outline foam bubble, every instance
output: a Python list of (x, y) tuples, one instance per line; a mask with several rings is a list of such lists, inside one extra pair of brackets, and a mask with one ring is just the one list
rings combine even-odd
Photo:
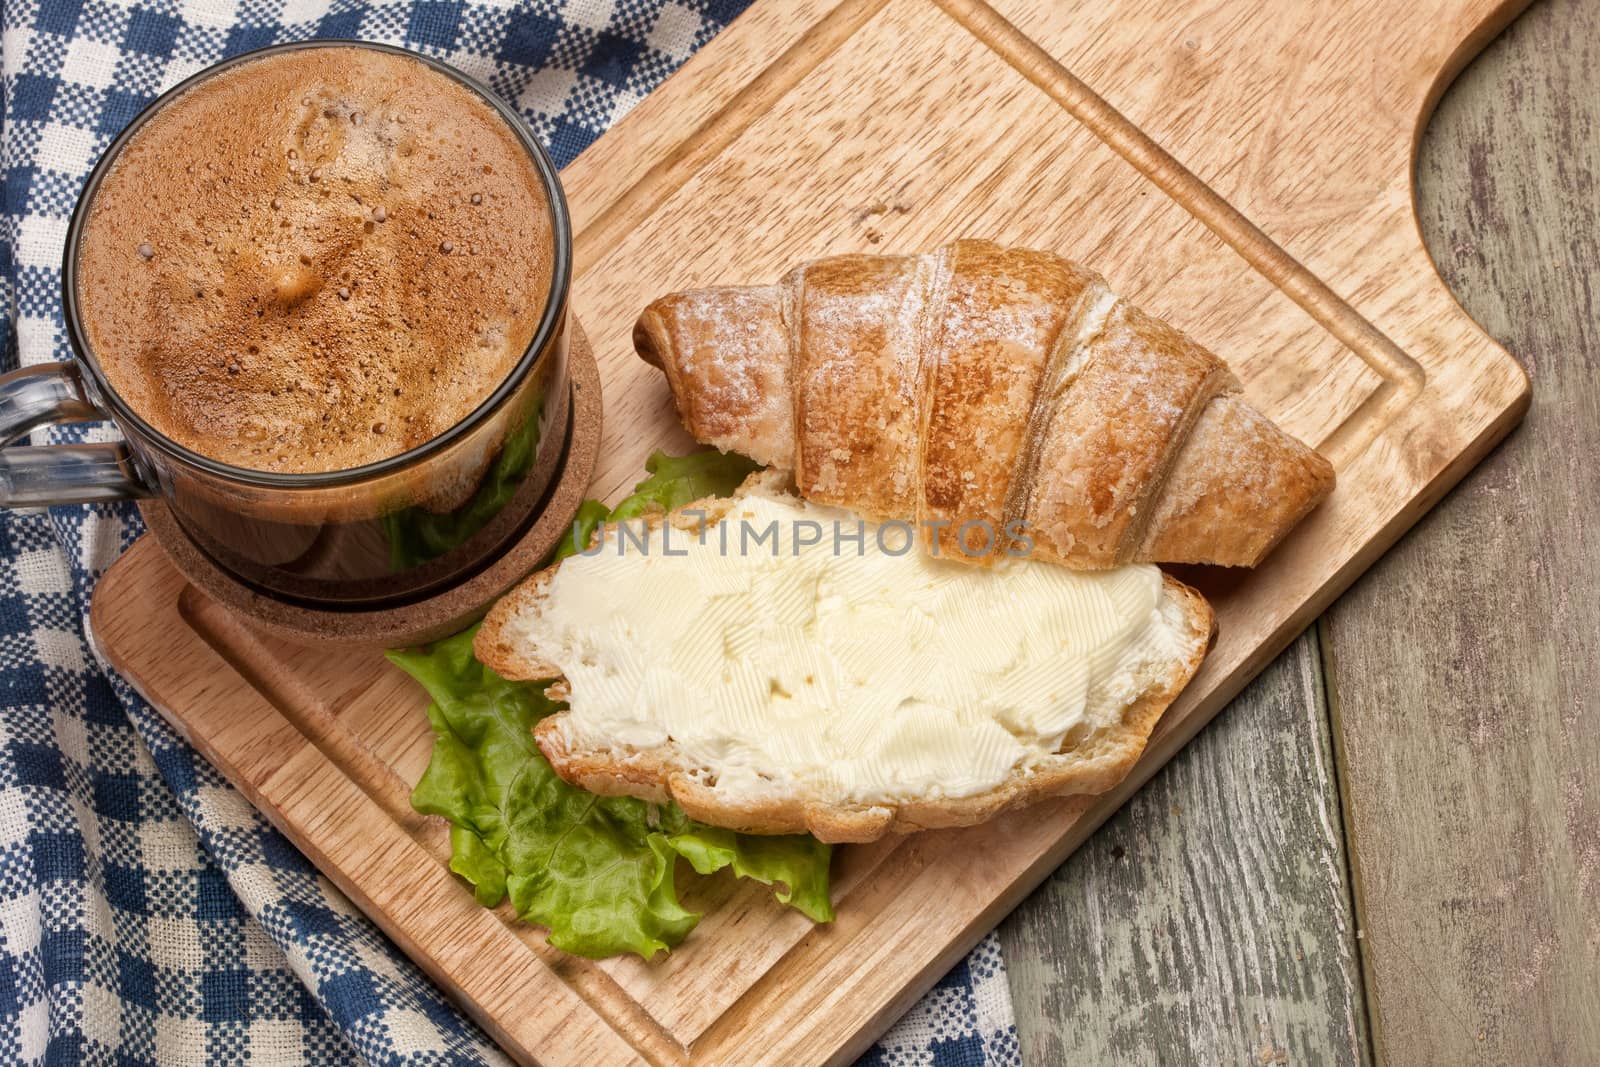
[(172, 100), (136, 133), (107, 174), (88, 215), (79, 254), (78, 296), (89, 344), (114, 387), (140, 415), (166, 435), (197, 452), (244, 468), (287, 472), (329, 471), (364, 465), (418, 446), (462, 420), (503, 381), (531, 341), (548, 296), (552, 267), (550, 208), (537, 172), (503, 117), (468, 89), (414, 59), (363, 48), (331, 47), (279, 53), (231, 69)]

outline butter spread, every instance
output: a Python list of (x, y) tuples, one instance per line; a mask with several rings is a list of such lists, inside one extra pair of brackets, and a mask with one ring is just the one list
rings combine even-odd
[[(874, 803), (914, 797), (938, 799), (983, 793), (1061, 749), (1064, 740), (1109, 725), (1192, 644), (1181, 613), (1164, 596), (1160, 569), (1143, 564), (1094, 573), (1011, 557), (986, 568), (930, 557), (907, 544), (900, 531), (879, 528), (848, 512), (782, 496), (750, 495), (704, 532), (633, 523), (611, 530), (592, 555), (570, 557), (556, 571), (540, 611), (523, 613), (508, 630), (563, 670), (570, 694), (567, 728), (585, 746), (651, 748), (672, 741), (682, 761), (731, 798), (807, 790), (837, 802)], [(779, 535), (756, 542), (775, 522)]]

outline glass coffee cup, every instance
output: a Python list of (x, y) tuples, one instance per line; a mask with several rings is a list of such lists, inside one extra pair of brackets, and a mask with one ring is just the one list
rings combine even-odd
[[(0, 448), (0, 505), (17, 506), (154, 498), (168, 508), (187, 539), (223, 572), (260, 595), (313, 608), (375, 609), (405, 605), (461, 582), (486, 567), (533, 525), (561, 468), (573, 420), (568, 369), (568, 291), (572, 261), (570, 220), (554, 164), (514, 112), (478, 83), (443, 63), (395, 47), (347, 41), (316, 41), (270, 47), (231, 58), (171, 88), (145, 109), (106, 150), (84, 187), (67, 234), (63, 279), (64, 318), (76, 362), (34, 366), (0, 377), (0, 446), (44, 424), (110, 420), (122, 431), (123, 442)], [(284, 52), (329, 49), (371, 49), (420, 63), (473, 93), (502, 118), (525, 152), (549, 208), (549, 288), (530, 341), (503, 380), (453, 426), (397, 454), (345, 469), (296, 472), (252, 469), (207, 456), (162, 432), (114, 387), (85, 330), (80, 256), (85, 226), (103, 181), (132, 137), (170, 102), (232, 68)]]

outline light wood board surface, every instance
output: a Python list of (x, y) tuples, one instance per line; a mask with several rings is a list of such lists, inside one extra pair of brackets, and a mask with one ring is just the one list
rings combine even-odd
[(1052, 249), (1095, 265), (1123, 293), (1229, 359), (1255, 402), (1335, 460), (1340, 489), (1255, 573), (1199, 576), (1218, 610), (1222, 637), (1200, 674), (1163, 720), (1136, 772), (1103, 799), (1054, 803), (981, 827), (840, 852), (838, 922), (816, 930), (749, 891), (734, 892), (664, 964), (579, 962), (543, 947), (538, 933), (477, 908), (444, 868), (443, 829), (411, 813), (404, 799), (427, 755), (419, 692), (375, 657), (285, 646), (252, 632), (181, 584), (152, 544), (137, 545), (99, 585), (93, 629), (107, 656), (359, 903), (520, 1057), (541, 1062), (840, 1061), (860, 1050), (1156, 770), (1521, 417), (1528, 389), (1519, 367), (1456, 306), (1429, 264), (1411, 213), (1411, 146), (1440, 84), (1518, 5), (1497, 0), (1358, 1), (1307, 17), (1271, 1), (1187, 5), (1118, 0), (1096, 9), (903, 0), (758, 4), (565, 172), (578, 238), (574, 302), (599, 355), (608, 417), (595, 492), (613, 499), (635, 481), (651, 448), (683, 444), (662, 379), (633, 356), (627, 339), (635, 313), (660, 291), (698, 284), (771, 280), (796, 261), (827, 252), (928, 248), (962, 233)]

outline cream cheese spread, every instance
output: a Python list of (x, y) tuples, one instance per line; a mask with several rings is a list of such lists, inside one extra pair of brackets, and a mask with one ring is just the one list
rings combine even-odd
[(610, 531), (592, 555), (570, 557), (555, 572), (541, 610), (522, 614), (506, 632), (561, 668), (570, 694), (567, 730), (587, 745), (652, 748), (672, 741), (683, 759), (732, 797), (806, 789), (840, 802), (871, 803), (983, 793), (1095, 728), (1109, 725), (1192, 644), (1154, 566), (1138, 565), (1091, 573), (1015, 557), (984, 567), (926, 556), (901, 535), (841, 510), (786, 497), (752, 494), (703, 533), (634, 522)]

